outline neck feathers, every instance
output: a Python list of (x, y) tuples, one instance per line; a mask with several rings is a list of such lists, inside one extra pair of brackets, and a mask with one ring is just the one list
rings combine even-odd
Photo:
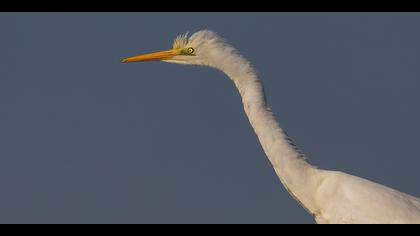
[(225, 72), (234, 83), (240, 93), (245, 112), (259, 140), (264, 151), (284, 186), (295, 199), (306, 209), (312, 213), (314, 208), (309, 194), (313, 185), (318, 180), (312, 179), (314, 172), (318, 170), (305, 161), (304, 155), (298, 150), (296, 146), (279, 125), (267, 104), (263, 85), (249, 62), (237, 53), (230, 53), (220, 65), (219, 69)]

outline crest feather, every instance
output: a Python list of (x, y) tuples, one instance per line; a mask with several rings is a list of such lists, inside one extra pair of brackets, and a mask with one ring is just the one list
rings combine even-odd
[(178, 49), (185, 48), (188, 43), (188, 31), (187, 33), (179, 35), (180, 36), (177, 36), (173, 43), (173, 49)]

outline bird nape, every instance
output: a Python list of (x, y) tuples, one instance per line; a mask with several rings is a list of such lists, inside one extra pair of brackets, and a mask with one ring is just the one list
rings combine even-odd
[(244, 110), (257, 136), (264, 151), (283, 185), (293, 198), (314, 217), (317, 223), (420, 223), (420, 199), (365, 179), (338, 171), (325, 170), (317, 168), (308, 163), (300, 152), (279, 125), (266, 102), (263, 86), (251, 64), (230, 45), (225, 42), (217, 33), (207, 30), (203, 30), (195, 33), (189, 37), (185, 34), (177, 37), (174, 42), (172, 49), (164, 51), (131, 57), (123, 60), (124, 63), (153, 61), (160, 61), (183, 64), (208, 66), (219, 70), (225, 73), (229, 79), (233, 81), (241, 96)]

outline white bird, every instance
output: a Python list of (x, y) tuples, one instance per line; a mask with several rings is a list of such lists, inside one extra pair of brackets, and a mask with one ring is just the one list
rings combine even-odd
[(266, 154), (283, 185), (293, 198), (309, 213), (314, 216), (316, 223), (360, 223), (365, 224), (378, 223), (382, 224), (395, 223), (420, 223), (420, 199), (365, 179), (338, 171), (325, 170), (314, 167), (305, 160), (305, 156), (297, 149), (295, 145), (279, 125), (269, 107), (266, 100), (263, 85), (249, 62), (213, 31), (203, 30), (195, 33), (189, 38), (187, 34), (178, 36), (174, 41), (172, 49), (164, 51), (136, 56), (125, 59), (121, 62), (127, 62), (162, 61), (172, 63), (207, 66), (217, 69), (223, 72), (233, 81), (241, 96), (245, 112)]

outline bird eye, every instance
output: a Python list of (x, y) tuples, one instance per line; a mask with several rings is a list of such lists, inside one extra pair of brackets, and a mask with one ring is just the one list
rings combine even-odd
[(190, 54), (194, 53), (194, 49), (191, 47), (190, 46), (187, 50), (187, 53)]

